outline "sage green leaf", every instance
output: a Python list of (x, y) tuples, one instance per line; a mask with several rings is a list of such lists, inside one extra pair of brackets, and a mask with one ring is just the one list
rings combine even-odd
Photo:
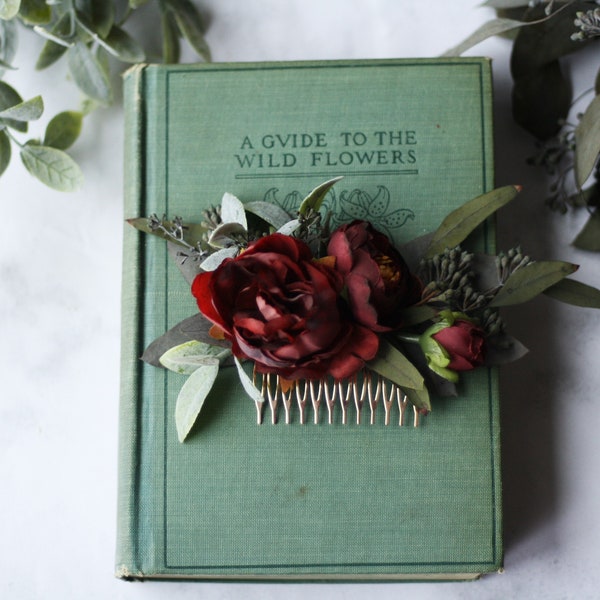
[[(43, 46), (40, 54), (35, 65), (35, 70), (42, 70), (55, 63), (68, 50), (68, 45), (63, 45), (50, 40), (46, 40)], [(73, 36), (71, 15), (66, 13), (49, 29), (49, 33), (59, 39), (64, 39), (67, 44), (67, 38)]]
[(522, 188), (518, 186), (504, 186), (474, 198), (449, 214), (435, 232), (425, 253), (425, 257), (431, 257), (442, 252), (447, 248), (451, 248), (458, 245), (473, 231), (491, 215), (514, 198)]
[(575, 140), (576, 144), (575, 153), (575, 171), (577, 184), (581, 189), (591, 173), (600, 153), (600, 94), (594, 98), (585, 111), (575, 131)]
[(109, 79), (104, 69), (87, 45), (82, 42), (78, 41), (69, 49), (67, 54), (69, 67), (71, 73), (76, 84), (84, 94), (103, 105), (109, 105), (112, 101), (112, 91)]
[(52, 16), (52, 7), (43, 0), (21, 0), (19, 11), (19, 15), (24, 22), (34, 25), (43, 25), (51, 22)]
[(301, 216), (305, 216), (311, 211), (318, 212), (330, 188), (337, 182), (344, 177), (336, 177), (325, 182), (314, 188), (302, 201), (298, 211)]
[(241, 225), (244, 230), (248, 228), (244, 205), (238, 198), (231, 194), (226, 192), (222, 197), (221, 206), (221, 219), (223, 224), (235, 223)]
[[(21, 96), (9, 85), (3, 81), (0, 81), (0, 111), (2, 111), (23, 102)], [(8, 119), (4, 119), (0, 122), (14, 129), (23, 133), (27, 132), (27, 123), (22, 121), (16, 121)]]
[[(125, 220), (128, 224), (145, 233), (153, 235), (183, 247), (188, 248), (185, 244), (166, 235), (161, 229), (153, 230), (148, 226), (148, 218), (143, 217), (139, 217)], [(195, 246), (203, 240), (204, 235), (207, 231), (206, 227), (202, 226), (201, 224), (183, 223), (183, 236), (186, 243)], [(168, 228), (172, 225), (172, 221), (163, 221), (164, 225)]]
[(248, 376), (240, 362), (237, 357), (234, 357), (234, 360), (242, 386), (247, 394), (253, 401), (262, 403), (264, 399), (260, 391), (256, 387), (249, 376)]
[(44, 108), (43, 102), (41, 96), (37, 96), (29, 100), (20, 103), (0, 111), (0, 119), (4, 119), (25, 122), (39, 119), (43, 112)]
[(226, 248), (236, 244), (236, 238), (241, 237), (247, 237), (247, 232), (245, 227), (239, 223), (235, 222), (228, 222), (218, 226), (211, 234), (208, 241), (209, 245), (216, 248)]
[(75, 5), (78, 12), (78, 18), (83, 18), (87, 27), (94, 31), (100, 38), (104, 39), (109, 33), (115, 21), (115, 3), (111, 1), (85, 0), (75, 0)]
[(119, 59), (124, 62), (133, 63), (143, 62), (145, 59), (145, 54), (143, 48), (125, 31), (114, 24), (104, 41), (115, 53)]
[(205, 61), (210, 62), (211, 58), (210, 50), (204, 38), (204, 27), (201, 16), (195, 6), (188, 0), (166, 0), (168, 6), (171, 10), (178, 28), (181, 33), (192, 47)]
[(414, 365), (408, 360), (404, 354), (384, 338), (380, 336), (379, 349), (377, 355), (374, 360), (367, 362), (367, 367), (404, 389), (409, 388), (419, 390), (424, 388), (424, 379)]
[(574, 240), (573, 245), (579, 249), (591, 251), (600, 251), (600, 213), (596, 209), (591, 215), (583, 228)]
[(10, 140), (8, 136), (4, 130), (0, 130), (0, 175), (2, 175), (8, 166), (10, 162), (11, 156), (11, 147)]
[(175, 412), (175, 419), (178, 436), (179, 441), (183, 443), (197, 419), (203, 405), (214, 384), (219, 371), (219, 362), (215, 359), (213, 363), (201, 366), (191, 374), (182, 387), (177, 398)]
[(211, 345), (195, 340), (191, 340), (170, 349), (161, 356), (159, 360), (162, 366), (176, 373), (190, 375), (202, 366), (214, 364), (216, 358), (221, 365), (223, 360), (231, 355), (231, 351), (227, 348)]
[(532, 299), (547, 289), (577, 270), (578, 266), (571, 263), (560, 261), (542, 261), (529, 264), (513, 272), (491, 302), (489, 306), (500, 307), (523, 303)]
[(0, 60), (2, 68), (0, 72), (1, 77), (4, 68), (14, 68), (11, 66), (16, 53), (17, 43), (17, 32), (16, 25), (14, 20), (0, 20)]
[(75, 191), (83, 184), (83, 175), (80, 168), (71, 157), (61, 150), (45, 146), (28, 143), (21, 148), (21, 158), (28, 171), (42, 182), (50, 187), (59, 191)]
[(10, 20), (18, 14), (20, 8), (21, 0), (0, 0), (0, 19), (6, 20)]
[(406, 395), (409, 401), (422, 413), (424, 412), (427, 413), (431, 412), (431, 405), (429, 392), (427, 388), (423, 387), (422, 389), (418, 390), (413, 389), (409, 388), (403, 388), (403, 391)]
[(170, 349), (191, 340), (201, 341), (210, 345), (220, 346), (226, 348), (230, 348), (230, 344), (223, 340), (217, 340), (211, 337), (209, 332), (213, 325), (204, 317), (198, 313), (178, 323), (161, 336), (152, 342), (145, 350), (141, 357), (144, 362), (157, 367), (163, 367), (160, 358)]
[(129, 0), (129, 7), (133, 9), (136, 9), (148, 3), (149, 0)]
[(179, 62), (180, 58), (180, 50), (179, 31), (169, 12), (164, 12), (161, 16), (162, 38), (162, 51), (163, 63), (168, 64), (175, 64)]
[(276, 229), (278, 229), (290, 221), (291, 217), (285, 210), (278, 205), (262, 201), (247, 202), (244, 205), (245, 210), (257, 216)]
[(544, 293), (553, 299), (576, 306), (600, 309), (600, 290), (594, 287), (572, 279), (562, 279), (562, 280), (545, 290)]
[(43, 144), (44, 145), (62, 150), (66, 150), (76, 141), (80, 134), (82, 126), (83, 116), (82, 112), (72, 111), (64, 111), (52, 118), (48, 124), (45, 133)]
[(491, 37), (502, 34), (506, 32), (527, 24), (523, 22), (516, 20), (501, 18), (497, 18), (483, 24), (478, 29), (459, 44), (444, 52), (442, 56), (448, 57), (459, 56), (472, 47)]

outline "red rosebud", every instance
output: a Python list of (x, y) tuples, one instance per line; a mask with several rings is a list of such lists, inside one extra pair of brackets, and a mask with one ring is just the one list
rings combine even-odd
[(328, 247), (328, 253), (336, 257), (336, 269), (343, 275), (352, 312), (357, 321), (374, 331), (382, 332), (398, 328), (402, 324), (399, 315), (401, 309), (419, 302), (422, 288), (420, 280), (411, 273), (400, 253), (396, 250), (387, 236), (378, 231), (368, 222), (358, 220), (347, 225), (343, 225), (332, 234)]
[(431, 336), (434, 339), (439, 343), (448, 354), (450, 361), (446, 368), (455, 371), (464, 371), (471, 370), (483, 364), (485, 356), (485, 334), (483, 330), (470, 321), (461, 319), (456, 319), (452, 325), (442, 329)]
[(348, 378), (361, 369), (365, 362), (375, 357), (378, 349), (378, 338), (373, 332), (351, 321), (345, 313), (344, 303), (340, 299), (343, 281), (339, 273), (324, 262), (314, 261), (309, 247), (302, 241), (280, 234), (272, 234), (257, 241), (238, 257), (225, 260), (215, 271), (198, 274), (192, 285), (192, 292), (203, 315), (224, 331), (225, 337), (232, 342), (232, 352), (238, 357), (251, 359), (259, 372), (277, 374), (289, 380), (302, 379), (317, 379), (329, 374), (338, 379)]

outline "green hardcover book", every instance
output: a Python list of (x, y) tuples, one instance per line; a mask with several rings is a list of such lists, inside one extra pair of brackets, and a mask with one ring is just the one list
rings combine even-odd
[[(126, 579), (163, 578), (270, 580), (367, 580), (468, 579), (502, 568), (500, 455), (497, 382), (495, 370), (479, 369), (461, 379), (458, 398), (432, 398), (433, 411), (416, 426), (384, 423), (383, 412), (376, 413), (375, 423), (342, 424), (338, 410), (330, 426), (324, 412), (317, 423), (300, 424), (294, 412), (291, 423), (257, 424), (255, 404), (243, 392), (234, 368), (222, 370), (197, 423), (184, 443), (179, 443), (174, 420), (175, 400), (185, 377), (139, 361), (145, 347), (179, 321), (197, 312), (196, 303), (162, 241), (127, 227), (124, 240), (123, 329), (117, 575)], [(325, 180), (342, 175), (326, 201), (339, 222), (363, 217), (382, 229), (399, 245), (436, 228), (450, 210), (493, 187), (491, 76), (487, 59), (460, 58), (137, 67), (126, 76), (126, 218), (162, 214), (194, 222), (227, 191), (244, 201), (266, 200), (293, 211), (296, 201)], [(480, 239), (485, 251), (494, 249), (493, 226), (488, 225)]]

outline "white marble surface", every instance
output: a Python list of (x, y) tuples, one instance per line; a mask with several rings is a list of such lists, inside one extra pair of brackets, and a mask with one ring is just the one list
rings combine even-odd
[[(298, 585), (149, 583), (126, 583), (113, 578), (116, 493), (122, 203), (123, 110), (119, 103), (86, 119), (84, 135), (72, 151), (85, 170), (86, 182), (81, 191), (70, 195), (51, 191), (28, 176), (17, 158), (0, 181), (1, 230), (0, 243), (0, 367), (2, 385), (0, 407), (0, 597), (5, 599), (210, 598), (302, 598), (316, 593), (326, 598), (405, 597), (418, 599), (493, 598), (591, 599), (600, 597), (598, 507), (600, 503), (600, 422), (599, 315), (590, 310), (577, 310), (542, 299), (506, 314), (512, 331), (532, 349), (530, 355), (502, 372), (505, 512), (506, 572), (469, 584)], [(493, 14), (476, 0), (331, 0), (201, 0), (200, 4), (211, 23), (208, 38), (216, 61), (436, 56), (463, 38)], [(497, 124), (497, 184), (520, 182), (527, 186), (519, 201), (500, 215), (500, 238), (506, 247), (519, 242), (538, 257), (564, 258), (583, 264), (577, 277), (600, 287), (600, 257), (573, 250), (568, 244), (584, 221), (583, 213), (559, 217), (544, 209), (540, 174), (523, 164), (532, 151), (532, 140), (512, 123), (509, 110), (508, 42), (493, 39), (470, 52), (494, 57)], [(44, 92), (48, 116), (67, 108), (77, 108), (77, 93), (59, 64), (33, 77), (28, 67), (11, 74), (9, 79), (26, 98)], [(31, 36), (23, 38), (20, 56), (24, 67), (32, 64), (40, 43)], [(588, 53), (587, 67), (573, 69), (579, 85), (591, 80), (596, 56)], [(137, 26), (152, 36), (155, 30), (151, 11), (146, 11)], [(42, 125), (31, 130), (41, 136)]]

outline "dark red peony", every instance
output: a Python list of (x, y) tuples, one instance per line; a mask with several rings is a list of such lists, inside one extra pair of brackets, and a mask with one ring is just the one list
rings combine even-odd
[(432, 336), (444, 349), (448, 354), (449, 362), (446, 368), (456, 371), (465, 371), (473, 369), (484, 364), (485, 334), (483, 330), (470, 321), (457, 318), (451, 326), (443, 328)]
[(236, 258), (226, 260), (214, 271), (199, 274), (192, 283), (192, 290), (202, 314), (221, 329), (227, 339), (231, 341), (233, 353), (238, 357), (251, 359), (259, 372), (277, 374), (289, 380), (302, 379), (317, 379), (329, 374), (338, 379), (348, 378), (362, 368), (365, 362), (374, 358), (378, 349), (378, 338), (372, 331), (352, 321), (340, 296), (344, 283), (340, 274), (324, 262), (315, 261), (308, 246), (295, 238), (279, 234), (272, 234), (257, 241)]
[(396, 329), (401, 325), (400, 310), (414, 304), (420, 300), (422, 286), (420, 280), (411, 273), (403, 258), (385, 235), (373, 228), (370, 223), (363, 221), (355, 221), (350, 224), (342, 226), (332, 234), (328, 247), (328, 253), (336, 258), (336, 268), (343, 276), (352, 312), (357, 321), (374, 331), (381, 332)]

